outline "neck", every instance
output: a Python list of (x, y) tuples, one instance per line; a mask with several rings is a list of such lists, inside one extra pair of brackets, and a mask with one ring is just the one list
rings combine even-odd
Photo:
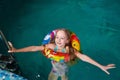
[(60, 47), (56, 46), (57, 51), (58, 51), (62, 52), (61, 51), (65, 52), (65, 48), (63, 47), (62, 47), (58, 46)]
[(58, 47), (57, 45), (58, 50), (61, 50), (65, 48), (63, 47)]

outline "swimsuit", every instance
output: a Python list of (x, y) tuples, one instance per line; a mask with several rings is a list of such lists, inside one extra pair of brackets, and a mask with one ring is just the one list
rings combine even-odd
[[(57, 62), (53, 60), (51, 62), (53, 67), (52, 70), (52, 71), (55, 75), (59, 76), (66, 75), (64, 74), (68, 72), (68, 67), (66, 63), (64, 62)], [(57, 45), (54, 50), (55, 51), (57, 51), (58, 50)], [(64, 52), (63, 54), (65, 54), (65, 50), (66, 49), (62, 49), (62, 52)]]

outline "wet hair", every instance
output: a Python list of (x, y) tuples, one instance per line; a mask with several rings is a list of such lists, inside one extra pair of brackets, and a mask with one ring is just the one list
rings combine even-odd
[[(72, 46), (71, 42), (70, 41), (71, 35), (71, 31), (67, 30), (68, 29), (60, 28), (62, 29), (57, 29), (57, 31), (64, 31), (69, 42), (64, 46), (69, 48), (70, 61), (66, 63), (68, 63), (68, 65), (71, 65), (77, 62), (77, 58), (75, 54), (75, 50), (76, 51)], [(54, 43), (55, 42), (55, 38), (50, 42)]]

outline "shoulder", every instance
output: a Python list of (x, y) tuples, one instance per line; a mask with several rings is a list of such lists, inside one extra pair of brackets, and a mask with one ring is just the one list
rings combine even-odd
[(50, 44), (46, 44), (45, 47), (47, 48), (54, 49), (55, 48), (55, 44), (53, 43), (48, 43)]

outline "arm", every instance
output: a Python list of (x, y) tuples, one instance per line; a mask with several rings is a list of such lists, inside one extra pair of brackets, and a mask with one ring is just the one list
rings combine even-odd
[(86, 55), (82, 54), (78, 52), (76, 52), (75, 55), (80, 59), (83, 61), (84, 61), (96, 66), (108, 74), (111, 74), (106, 70), (113, 68), (115, 68), (115, 65), (114, 64), (110, 64), (106, 66), (104, 66), (95, 61)]
[(11, 50), (7, 51), (11, 53), (14, 52), (29, 52), (42, 51), (44, 48), (44, 46), (29, 46), (24, 48), (18, 49), (14, 48), (12, 44), (13, 43), (8, 42), (11, 48)]

